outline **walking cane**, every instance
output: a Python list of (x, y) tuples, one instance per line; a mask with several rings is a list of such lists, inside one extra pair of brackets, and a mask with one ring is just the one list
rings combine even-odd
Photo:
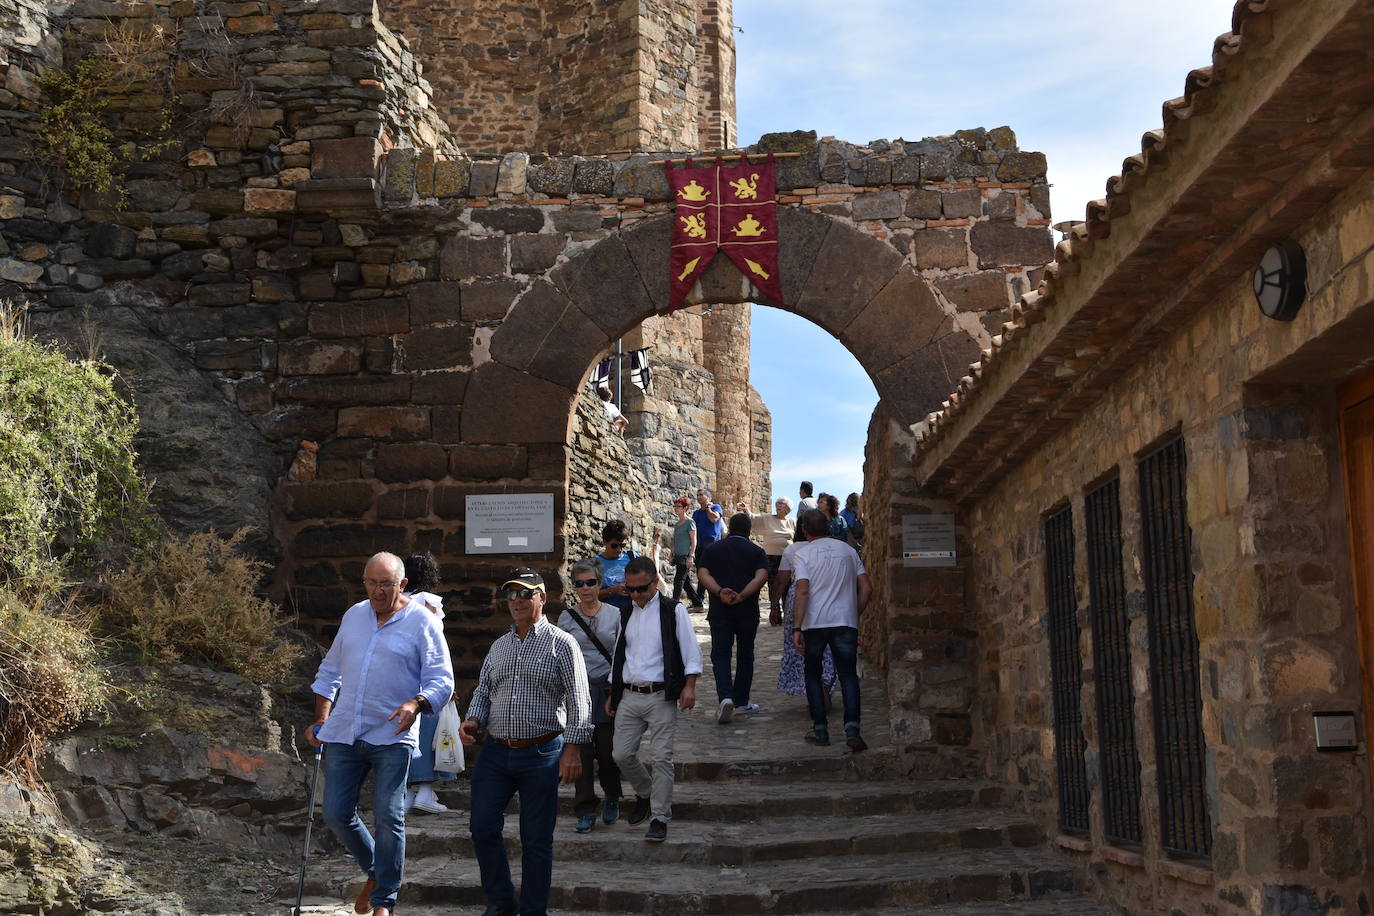
[[(316, 792), (322, 757), (323, 744), (315, 748), (315, 761), (309, 789), (310, 794), (304, 844), (298, 880), (297, 899), (293, 912), (293, 916), (301, 916), (301, 909), (306, 871), (311, 841), (314, 815)], [(312, 728), (317, 740), (320, 726), (315, 724)]]

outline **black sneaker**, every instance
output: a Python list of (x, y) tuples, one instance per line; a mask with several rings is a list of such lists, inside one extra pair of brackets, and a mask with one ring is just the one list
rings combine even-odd
[(664, 820), (653, 819), (645, 835), (646, 841), (653, 842), (662, 842), (666, 840), (667, 832), (667, 824)]
[(813, 728), (813, 730), (805, 735), (804, 739), (807, 743), (819, 746), (830, 746), (830, 741), (828, 734), (828, 730), (825, 729)]
[(627, 822), (631, 825), (636, 825), (644, 821), (649, 816), (651, 809), (651, 800), (647, 798), (636, 796), (633, 806), (627, 818)]

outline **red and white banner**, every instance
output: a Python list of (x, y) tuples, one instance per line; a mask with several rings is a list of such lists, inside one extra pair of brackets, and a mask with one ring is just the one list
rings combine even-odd
[(778, 272), (778, 253), (775, 164), (771, 154), (764, 163), (756, 164), (743, 157), (735, 165), (726, 167), (718, 158), (713, 165), (701, 167), (689, 160), (680, 168), (666, 162), (667, 180), (676, 200), (672, 244), (669, 313), (681, 306), (688, 292), (719, 251), (723, 252), (773, 305), (782, 305), (782, 295)]

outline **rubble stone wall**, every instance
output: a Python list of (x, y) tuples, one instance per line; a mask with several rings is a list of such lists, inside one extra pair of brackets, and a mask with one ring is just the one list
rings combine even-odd
[[(1367, 184), (1352, 189), (1295, 236), (1307, 252), (1309, 298), (1295, 322), (1281, 323), (1260, 316), (1247, 276), (1159, 342), (1067, 427), (1004, 478), (966, 513), (973, 544), (972, 590), (979, 636), (977, 735), (986, 739), (986, 775), (1004, 781), (1055, 832), (1057, 791), (1052, 693), (1044, 592), (1043, 513), (1066, 504), (1073, 509), (1083, 685), (1081, 717), (1092, 795), (1090, 836), (1061, 841), (1092, 866), (1086, 872), (1099, 895), (1153, 912), (1292, 913), (1369, 907), (1371, 794), (1366, 753), (1320, 753), (1314, 748), (1313, 711), (1361, 709), (1360, 657), (1347, 549), (1346, 512), (1336, 411), (1342, 377), (1367, 364), (1374, 305), (1369, 299), (1374, 200)], [(1187, 455), (1187, 518), (1191, 533), (1194, 607), (1201, 662), (1202, 726), (1206, 742), (1206, 794), (1213, 839), (1211, 863), (1178, 860), (1161, 851), (1154, 720), (1143, 581), (1137, 461), (1152, 445), (1181, 431)], [(1084, 527), (1084, 492), (1111, 474), (1119, 474), (1134, 710), (1145, 840), (1140, 849), (1115, 846), (1104, 837), (1097, 756), (1100, 747)]]

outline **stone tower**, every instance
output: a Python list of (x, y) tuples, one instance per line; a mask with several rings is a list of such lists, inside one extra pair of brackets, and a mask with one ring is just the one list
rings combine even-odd
[(544, 0), (534, 3), (505, 0), (383, 0), (383, 19), (407, 38), (434, 90), (433, 103), (467, 154), (487, 154), (511, 151), (590, 154), (622, 149), (689, 150), (721, 148), (736, 143), (732, 0)]

